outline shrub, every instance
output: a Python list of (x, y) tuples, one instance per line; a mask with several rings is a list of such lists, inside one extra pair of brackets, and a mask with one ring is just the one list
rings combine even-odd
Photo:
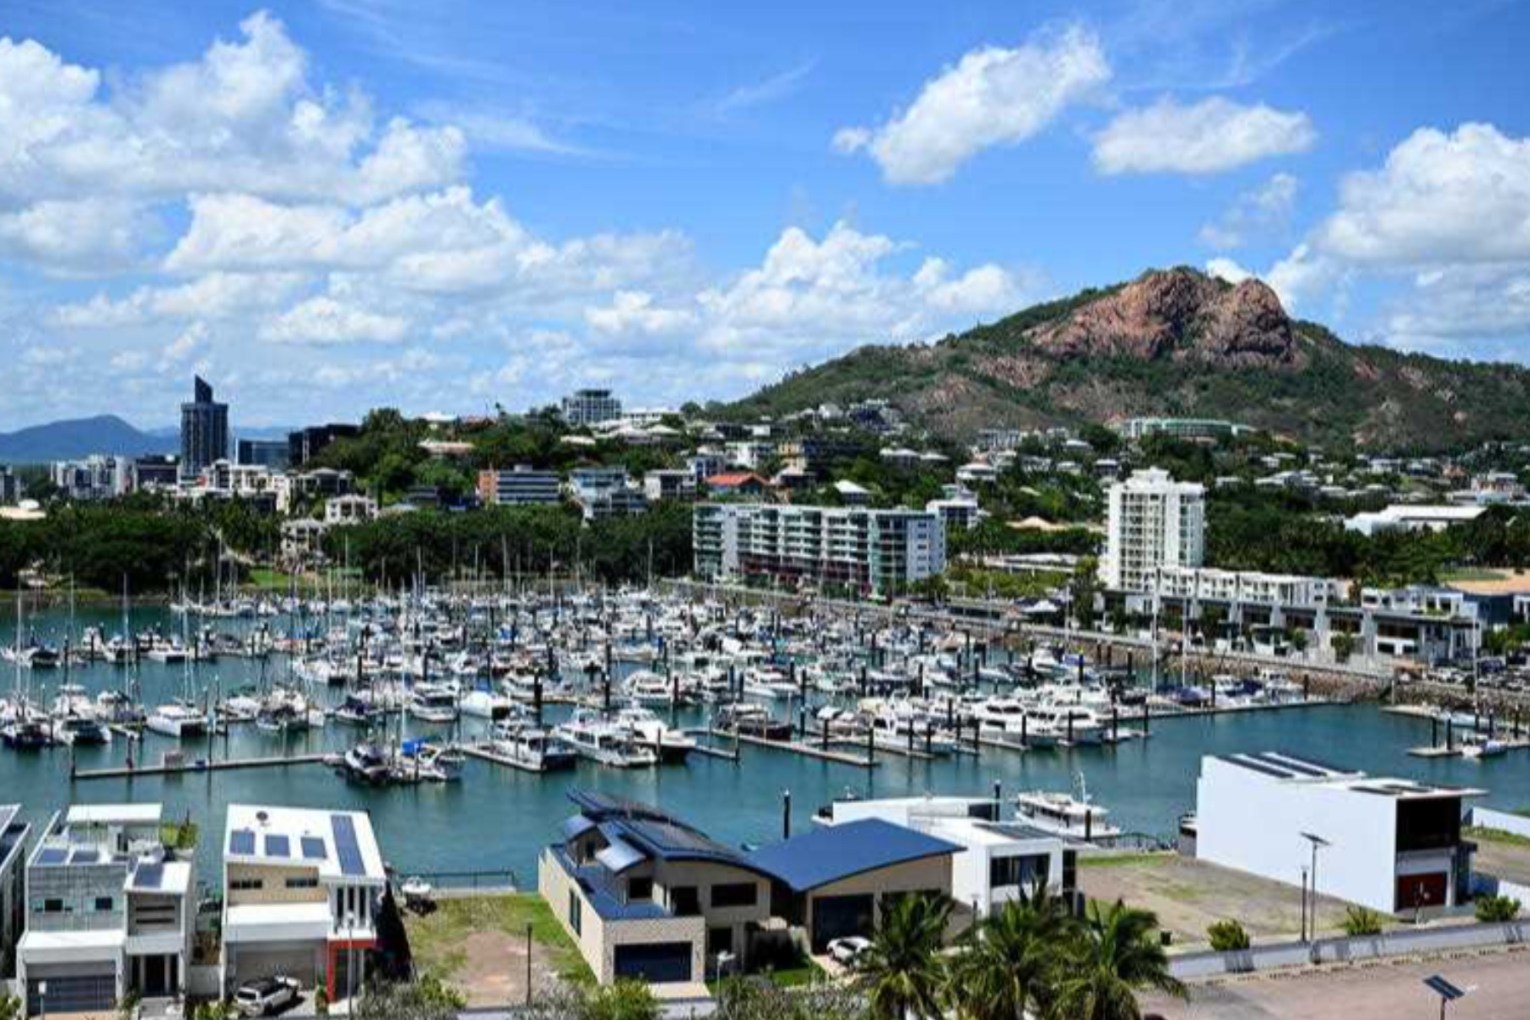
[(1477, 898), (1475, 905), (1475, 916), (1478, 921), (1484, 923), (1501, 923), (1514, 920), (1522, 908), (1519, 900), (1504, 895), (1488, 895)]
[(1227, 919), (1212, 923), (1207, 930), (1211, 948), (1218, 952), (1227, 952), (1245, 950), (1250, 947), (1250, 937), (1245, 928), (1237, 920)]
[(1349, 906), (1342, 926), (1346, 935), (1353, 937), (1379, 935), (1383, 929), (1384, 919), (1381, 914), (1368, 908), (1356, 906)]

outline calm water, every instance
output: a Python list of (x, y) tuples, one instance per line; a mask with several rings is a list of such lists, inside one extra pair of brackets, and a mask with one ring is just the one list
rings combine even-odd
[[(1365, 708), (1332, 706), (1153, 721), (1151, 738), (1107, 748), (1019, 753), (985, 749), (981, 756), (922, 763), (883, 753), (880, 767), (869, 770), (745, 746), (740, 764), (697, 756), (687, 765), (626, 772), (583, 763), (574, 771), (536, 776), (470, 759), (461, 782), (372, 790), (351, 785), (317, 765), (187, 776), (70, 782), (71, 753), (81, 769), (123, 764), (130, 743), (119, 736), (107, 748), (55, 749), (27, 755), (0, 748), (0, 803), (19, 802), (36, 822), (70, 802), (159, 801), (171, 818), (189, 814), (208, 831), (222, 834), (224, 806), (231, 802), (369, 810), (388, 860), (404, 873), (514, 868), (523, 884), (533, 882), (536, 854), (570, 810), (564, 794), (572, 787), (596, 788), (663, 804), (726, 842), (766, 842), (780, 833), (782, 790), (793, 793), (794, 831), (803, 831), (814, 808), (845, 791), (882, 796), (934, 793), (987, 794), (998, 780), (1006, 793), (1035, 788), (1067, 789), (1081, 769), (1092, 795), (1128, 830), (1171, 836), (1181, 813), (1192, 808), (1199, 757), (1211, 753), (1280, 748), (1370, 772), (1488, 788), (1487, 803), (1510, 808), (1530, 805), (1530, 752), (1517, 751), (1488, 762), (1412, 759), (1404, 749), (1430, 741), (1429, 723)], [(213, 756), (249, 757), (344, 748), (357, 737), (353, 729), (338, 725), (286, 740), (245, 725), (212, 740)], [(182, 691), (182, 667), (144, 662), (140, 674), (143, 702), (151, 706)], [(260, 663), (229, 658), (197, 667), (198, 683), (220, 682), (224, 692), (259, 679)], [(126, 686), (127, 671), (98, 663), (71, 676), (92, 691)], [(68, 616), (57, 612), (39, 615), (30, 627), (45, 640), (62, 642)], [(23, 675), (39, 700), (49, 700), (64, 676), (62, 670)], [(148, 733), (134, 754), (141, 763), (155, 763), (175, 742)], [(109, 634), (119, 629), (118, 613), (81, 610), (74, 631), (96, 622)], [(146, 609), (135, 612), (135, 631), (156, 624), (175, 629), (167, 612)], [(218, 881), (216, 840), (203, 842), (202, 879)], [(187, 742), (188, 758), (208, 757), (206, 743)], [(464, 734), (471, 737), (482, 723), (465, 719)], [(14, 677), (0, 674), (0, 688), (9, 689)], [(268, 670), (283, 670), (282, 660), (273, 658)], [(679, 719), (699, 723), (699, 711)], [(406, 721), (419, 734), (432, 730)], [(11, 641), (8, 625), (0, 640)]]

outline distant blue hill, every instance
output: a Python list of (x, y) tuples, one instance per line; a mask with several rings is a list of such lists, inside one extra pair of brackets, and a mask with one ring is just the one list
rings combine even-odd
[(153, 434), (142, 431), (114, 414), (54, 422), (30, 427), (9, 433), (0, 433), (0, 464), (20, 464), (77, 458), (97, 453), (130, 456), (176, 452), (179, 447), (178, 434)]

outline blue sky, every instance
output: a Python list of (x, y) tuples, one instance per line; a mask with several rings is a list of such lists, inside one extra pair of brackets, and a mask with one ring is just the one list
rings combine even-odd
[(0, 349), (10, 367), (0, 427), (107, 410), (148, 426), (169, 422), (193, 371), (205, 371), (248, 426), (353, 416), (376, 404), (464, 413), (545, 403), (578, 384), (611, 384), (636, 405), (730, 397), (861, 343), (926, 340), (1052, 296), (1177, 262), (1266, 279), (1296, 313), (1331, 324), (1344, 337), (1458, 357), (1527, 359), (1530, 330), (1530, 154), (1524, 105), (1530, 12), (1523, 3), (1322, 3), (1227, 0), (1125, 3), (822, 4), (556, 3), (364, 0), (252, 4), (9, 1), (0, 11)]

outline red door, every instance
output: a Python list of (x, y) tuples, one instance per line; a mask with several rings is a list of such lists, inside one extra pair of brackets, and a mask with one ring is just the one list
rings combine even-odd
[(1396, 880), (1396, 909), (1401, 910), (1445, 905), (1448, 885), (1448, 874), (1443, 872), (1398, 876)]

